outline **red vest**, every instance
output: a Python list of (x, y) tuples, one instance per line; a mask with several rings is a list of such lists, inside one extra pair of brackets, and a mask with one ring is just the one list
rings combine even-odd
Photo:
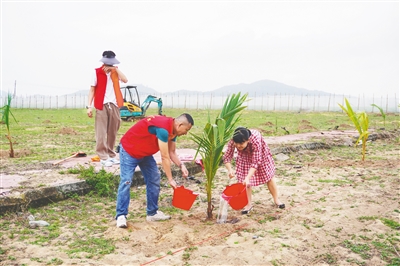
[(151, 116), (141, 119), (124, 134), (120, 141), (125, 151), (133, 157), (138, 159), (155, 154), (159, 151), (158, 140), (157, 135), (151, 134), (148, 130), (149, 126), (154, 126), (168, 130), (168, 135), (171, 136), (173, 132), (174, 119), (169, 117), (161, 116), (157, 115), (155, 116)]
[(94, 107), (99, 110), (101, 110), (103, 109), (103, 105), (106, 89), (107, 80), (107, 76), (103, 70), (102, 67), (95, 69), (96, 73), (97, 80), (97, 84), (95, 88), (94, 101)]
[[(94, 105), (96, 109), (102, 110), (103, 108), (104, 99), (106, 90), (107, 80), (107, 76), (103, 70), (103, 66), (94, 70), (96, 70), (97, 84), (95, 87), (94, 100)], [(124, 102), (120, 88), (119, 82), (119, 78), (117, 73), (116, 70), (112, 70), (110, 76), (111, 74), (111, 78), (113, 85), (114, 92), (116, 99), (117, 105), (118, 107), (122, 107)]]

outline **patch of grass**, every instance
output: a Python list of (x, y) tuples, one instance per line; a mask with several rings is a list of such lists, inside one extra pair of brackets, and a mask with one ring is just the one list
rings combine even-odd
[(268, 231), (267, 232), (274, 237), (278, 237), (280, 233), (280, 230), (277, 228), (272, 229), (274, 230)]
[(363, 216), (356, 218), (360, 221), (366, 221), (375, 220), (378, 218), (375, 216)]
[(326, 202), (326, 196), (324, 196), (318, 199), (312, 201), (316, 202)]
[(265, 222), (270, 222), (276, 220), (276, 217), (268, 215), (267, 215), (264, 217), (265, 218), (257, 221), (261, 224), (267, 223)]
[(367, 177), (363, 176), (362, 179), (370, 181), (375, 180), (379, 180), (382, 178), (379, 176), (375, 176)]
[(74, 168), (71, 168), (67, 169), (66, 173), (71, 174), (79, 174), (81, 171), (81, 169)]
[(325, 225), (324, 222), (320, 221), (313, 226), (316, 228), (321, 228)]
[(34, 257), (29, 259), (32, 261), (35, 261), (41, 263), (39, 262), (44, 262), (39, 258)]
[(366, 241), (368, 241), (372, 239), (366, 236), (361, 235), (358, 237)]
[(348, 258), (350, 259), (346, 259), (347, 262), (356, 264), (357, 265), (362, 266), (366, 265), (366, 263), (362, 261), (357, 261), (359, 260), (352, 258)]
[(348, 248), (349, 249), (353, 252), (360, 255), (362, 259), (367, 259), (371, 258), (371, 254), (369, 254), (370, 248), (368, 244), (360, 244), (354, 243), (349, 240), (344, 240), (343, 243), (344, 247)]
[(304, 227), (310, 230), (310, 226), (308, 225), (307, 221), (304, 221), (302, 224)]
[(119, 176), (112, 173), (106, 171), (102, 169), (97, 172), (93, 166), (86, 168), (82, 166), (79, 166), (79, 178), (85, 179), (86, 183), (93, 188), (93, 191), (100, 196), (105, 197), (116, 198), (118, 188), (119, 184)]
[(92, 255), (104, 255), (113, 253), (115, 249), (114, 240), (101, 238), (98, 238), (87, 236), (87, 239), (81, 239), (79, 238), (75, 239), (72, 243), (68, 245), (69, 249), (70, 250), (66, 250), (66, 254), (71, 254), (84, 252), (88, 253)]
[(323, 260), (322, 261), (326, 262), (328, 264), (336, 264), (337, 260), (334, 255), (333, 255), (329, 253), (323, 253), (325, 254), (321, 254), (316, 257)]
[(400, 258), (398, 257), (394, 258), (393, 258), (387, 266), (399, 266), (400, 264)]
[(318, 179), (317, 181), (321, 183), (331, 183), (335, 185), (341, 185), (351, 183), (353, 183), (349, 180), (345, 180), (333, 179), (335, 180), (331, 179)]
[(387, 226), (391, 228), (396, 230), (400, 230), (400, 223), (397, 222), (390, 219), (384, 218), (379, 219)]
[(343, 227), (339, 227), (334, 230), (339, 233), (340, 232), (343, 230)]
[(58, 258), (54, 258), (52, 259), (46, 264), (51, 265), (62, 265), (63, 263), (64, 262), (60, 259)]
[(194, 247), (190, 247), (185, 249), (183, 254), (182, 257), (183, 260), (189, 260), (191, 255), (190, 252), (191, 252), (198, 249), (195, 245)]
[(280, 264), (275, 260), (271, 260), (273, 261), (270, 261), (273, 266), (279, 266)]
[(9, 230), (10, 228), (10, 223), (11, 225), (10, 221), (4, 220), (0, 222), (0, 229), (3, 230)]
[(391, 258), (395, 253), (393, 246), (389, 243), (376, 241), (372, 241), (372, 245), (379, 251), (380, 255), (381, 258), (386, 262), (390, 260)]
[(164, 212), (171, 214), (182, 214), (183, 212), (182, 210), (173, 206), (167, 206), (159, 208)]

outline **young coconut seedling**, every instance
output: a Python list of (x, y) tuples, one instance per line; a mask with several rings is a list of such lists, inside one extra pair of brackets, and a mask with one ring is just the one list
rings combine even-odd
[(370, 105), (375, 107), (378, 108), (378, 109), (380, 112), (382, 116), (384, 123), (384, 128), (386, 128), (386, 122), (385, 124), (386, 119), (386, 115), (382, 108), (375, 104), (372, 104)]
[(211, 121), (210, 114), (208, 116), (208, 121), (205, 126), (202, 133), (198, 135), (191, 134), (192, 139), (198, 146), (196, 154), (200, 154), (201, 156), (204, 169), (207, 181), (206, 183), (207, 201), (208, 205), (207, 210), (207, 219), (212, 219), (212, 212), (214, 207), (211, 203), (212, 195), (212, 186), (214, 177), (220, 165), (224, 147), (231, 138), (235, 129), (235, 126), (240, 119), (240, 113), (248, 106), (243, 106), (243, 105), (247, 98), (247, 94), (242, 95), (239, 93), (228, 96), (223, 106), (221, 111), (217, 116), (213, 124)]
[(350, 104), (347, 99), (346, 97), (345, 99), (346, 107), (340, 104), (338, 104), (341, 108), (349, 117), (358, 131), (360, 135), (355, 144), (355, 147), (361, 140), (362, 142), (362, 161), (366, 160), (365, 159), (366, 148), (366, 144), (369, 134), (368, 130), (369, 124), (369, 120), (367, 115), (364, 110), (364, 112), (357, 114), (354, 112)]
[(9, 156), (10, 158), (14, 158), (14, 152), (13, 145), (10, 128), (10, 117), (11, 115), (15, 122), (17, 122), (14, 116), (11, 111), (11, 105), (12, 95), (10, 94), (9, 93), (5, 104), (0, 110), (0, 111), (2, 114), (1, 123), (6, 125), (7, 134), (6, 137), (8, 139), (10, 147)]

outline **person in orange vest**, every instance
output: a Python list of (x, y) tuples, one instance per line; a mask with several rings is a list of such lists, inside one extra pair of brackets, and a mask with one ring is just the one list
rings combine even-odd
[(115, 65), (120, 63), (116, 58), (116, 54), (112, 51), (104, 51), (100, 60), (104, 64), (93, 71), (91, 82), (91, 85), (88, 97), (87, 114), (89, 118), (93, 117), (92, 107), (96, 108), (95, 123), (96, 153), (100, 159), (101, 166), (109, 167), (115, 164), (119, 164), (114, 148), (118, 131), (120, 127), (121, 120), (120, 115), (120, 108), (123, 104), (123, 99), (120, 87), (120, 81), (127, 83), (127, 78)]

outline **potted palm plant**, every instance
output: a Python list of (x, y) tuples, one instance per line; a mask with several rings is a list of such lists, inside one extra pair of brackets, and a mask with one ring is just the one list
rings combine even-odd
[(214, 121), (211, 120), (210, 115), (208, 116), (208, 120), (201, 134), (197, 135), (191, 134), (192, 139), (198, 146), (196, 154), (200, 154), (201, 156), (204, 169), (207, 181), (206, 185), (207, 201), (208, 205), (207, 210), (207, 219), (212, 219), (212, 212), (215, 207), (211, 204), (212, 194), (212, 188), (213, 180), (222, 158), (224, 146), (225, 146), (232, 136), (236, 125), (240, 119), (240, 114), (247, 106), (243, 105), (247, 98), (247, 94), (242, 95), (239, 93), (237, 94), (233, 94), (228, 97), (225, 102), (220, 113), (219, 113)]

